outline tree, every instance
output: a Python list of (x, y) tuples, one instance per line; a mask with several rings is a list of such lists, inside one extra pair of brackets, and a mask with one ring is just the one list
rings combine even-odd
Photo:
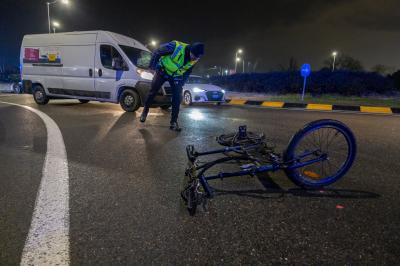
[(345, 55), (341, 57), (340, 57), (338, 61), (338, 66), (339, 64), (340, 69), (344, 70), (353, 71), (363, 71), (364, 69), (360, 61), (350, 56)]
[(289, 58), (289, 62), (288, 66), (285, 66), (281, 64), (278, 65), (277, 68), (278, 71), (288, 71), (292, 72), (300, 70), (296, 59), (292, 56)]
[[(364, 69), (360, 61), (360, 60), (354, 58), (348, 55), (341, 55), (343, 56), (338, 56), (336, 59), (335, 65), (335, 69), (341, 70), (345, 70), (359, 72), (364, 70)], [(330, 59), (326, 59), (323, 63), (324, 67), (326, 67), (332, 69), (333, 62), (333, 58), (328, 58)]]
[(379, 74), (383, 76), (388, 73), (389, 69), (390, 68), (382, 64), (378, 64), (374, 66), (371, 69), (372, 72)]
[(299, 67), (296, 59), (292, 56), (291, 56), (289, 60), (289, 66), (288, 70), (291, 71), (298, 71), (299, 69)]
[(400, 90), (400, 70), (399, 70), (391, 75), (393, 76), (392, 77), (394, 81), (394, 84), (395, 88), (396, 88)]

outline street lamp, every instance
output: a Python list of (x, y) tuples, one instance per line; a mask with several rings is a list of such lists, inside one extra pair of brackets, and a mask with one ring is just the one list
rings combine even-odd
[(154, 49), (157, 45), (157, 41), (153, 40), (152, 40), (144, 46), (147, 48), (150, 46), (154, 47)]
[[(52, 2), (47, 2), (47, 6), (48, 20), (48, 28), (50, 34), (51, 32), (51, 27), (50, 10), (50, 5), (56, 4), (60, 0), (56, 0)], [(61, 3), (67, 5), (69, 4), (69, 0), (61, 0)]]
[(240, 60), (240, 57), (238, 61), (238, 54), (242, 54), (243, 52), (243, 50), (242, 49), (238, 49), (236, 52), (235, 57), (236, 58), (235, 65), (235, 74), (237, 70), (237, 64)]
[(332, 52), (333, 60), (332, 69), (332, 73), (335, 69), (335, 65), (336, 59), (337, 53), (338, 55), (337, 51), (333, 51), (335, 52)]
[(59, 22), (55, 21), (53, 21), (52, 25), (53, 23), (53, 33), (56, 33), (56, 28), (59, 28), (60, 26)]

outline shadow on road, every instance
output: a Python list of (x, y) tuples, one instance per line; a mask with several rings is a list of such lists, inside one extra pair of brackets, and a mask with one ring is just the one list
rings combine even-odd
[[(84, 105), (83, 103), (77, 102), (60, 102), (54, 101), (50, 103), (52, 104), (50, 105), (61, 106), (69, 106)], [(90, 106), (87, 104), (85, 104), (85, 106)]]
[(137, 118), (136, 117), (136, 113), (124, 112), (119, 117), (113, 124), (111, 128), (110, 127), (110, 132), (125, 128), (126, 126), (132, 124), (130, 123), (134, 123)]
[(358, 190), (326, 188), (314, 190), (308, 190), (300, 188), (295, 188), (285, 189), (275, 183), (267, 173), (264, 173), (256, 176), (265, 189), (245, 190), (225, 190), (214, 188), (217, 196), (228, 194), (253, 198), (261, 199), (282, 198), (288, 195), (299, 197), (328, 198), (357, 199), (363, 199), (378, 198), (382, 196), (378, 194), (371, 192)]

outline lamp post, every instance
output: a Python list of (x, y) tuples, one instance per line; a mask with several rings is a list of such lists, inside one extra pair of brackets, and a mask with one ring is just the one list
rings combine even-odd
[(60, 2), (66, 5), (70, 4), (69, 3), (69, 0), (56, 0), (52, 2), (47, 2), (47, 6), (48, 22), (48, 29), (50, 34), (51, 32), (51, 26), (50, 9), (50, 5), (56, 4), (57, 2), (62, 1)]
[(243, 52), (243, 50), (242, 49), (238, 49), (235, 54), (235, 74), (237, 71), (237, 63), (240, 61), (240, 57), (238, 61), (238, 54), (242, 54)]
[(55, 21), (53, 21), (52, 25), (53, 23), (53, 31), (54, 35), (56, 32), (56, 28), (59, 28), (60, 26), (59, 22)]
[(333, 60), (332, 68), (332, 72), (335, 71), (335, 67), (336, 59), (337, 53), (338, 55), (337, 51), (333, 51), (335, 52), (332, 52)]

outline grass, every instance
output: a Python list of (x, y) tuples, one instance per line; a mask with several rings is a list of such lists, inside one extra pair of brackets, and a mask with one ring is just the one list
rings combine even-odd
[(283, 95), (265, 95), (259, 100), (270, 101), (278, 101), (294, 103), (300, 103), (333, 104), (338, 105), (371, 106), (394, 107), (400, 108), (400, 98), (390, 97), (385, 98), (383, 97), (360, 97), (352, 96), (328, 95), (322, 95), (317, 97), (313, 97), (309, 94), (305, 94), (304, 102), (301, 101), (301, 96), (298, 94), (287, 94)]

